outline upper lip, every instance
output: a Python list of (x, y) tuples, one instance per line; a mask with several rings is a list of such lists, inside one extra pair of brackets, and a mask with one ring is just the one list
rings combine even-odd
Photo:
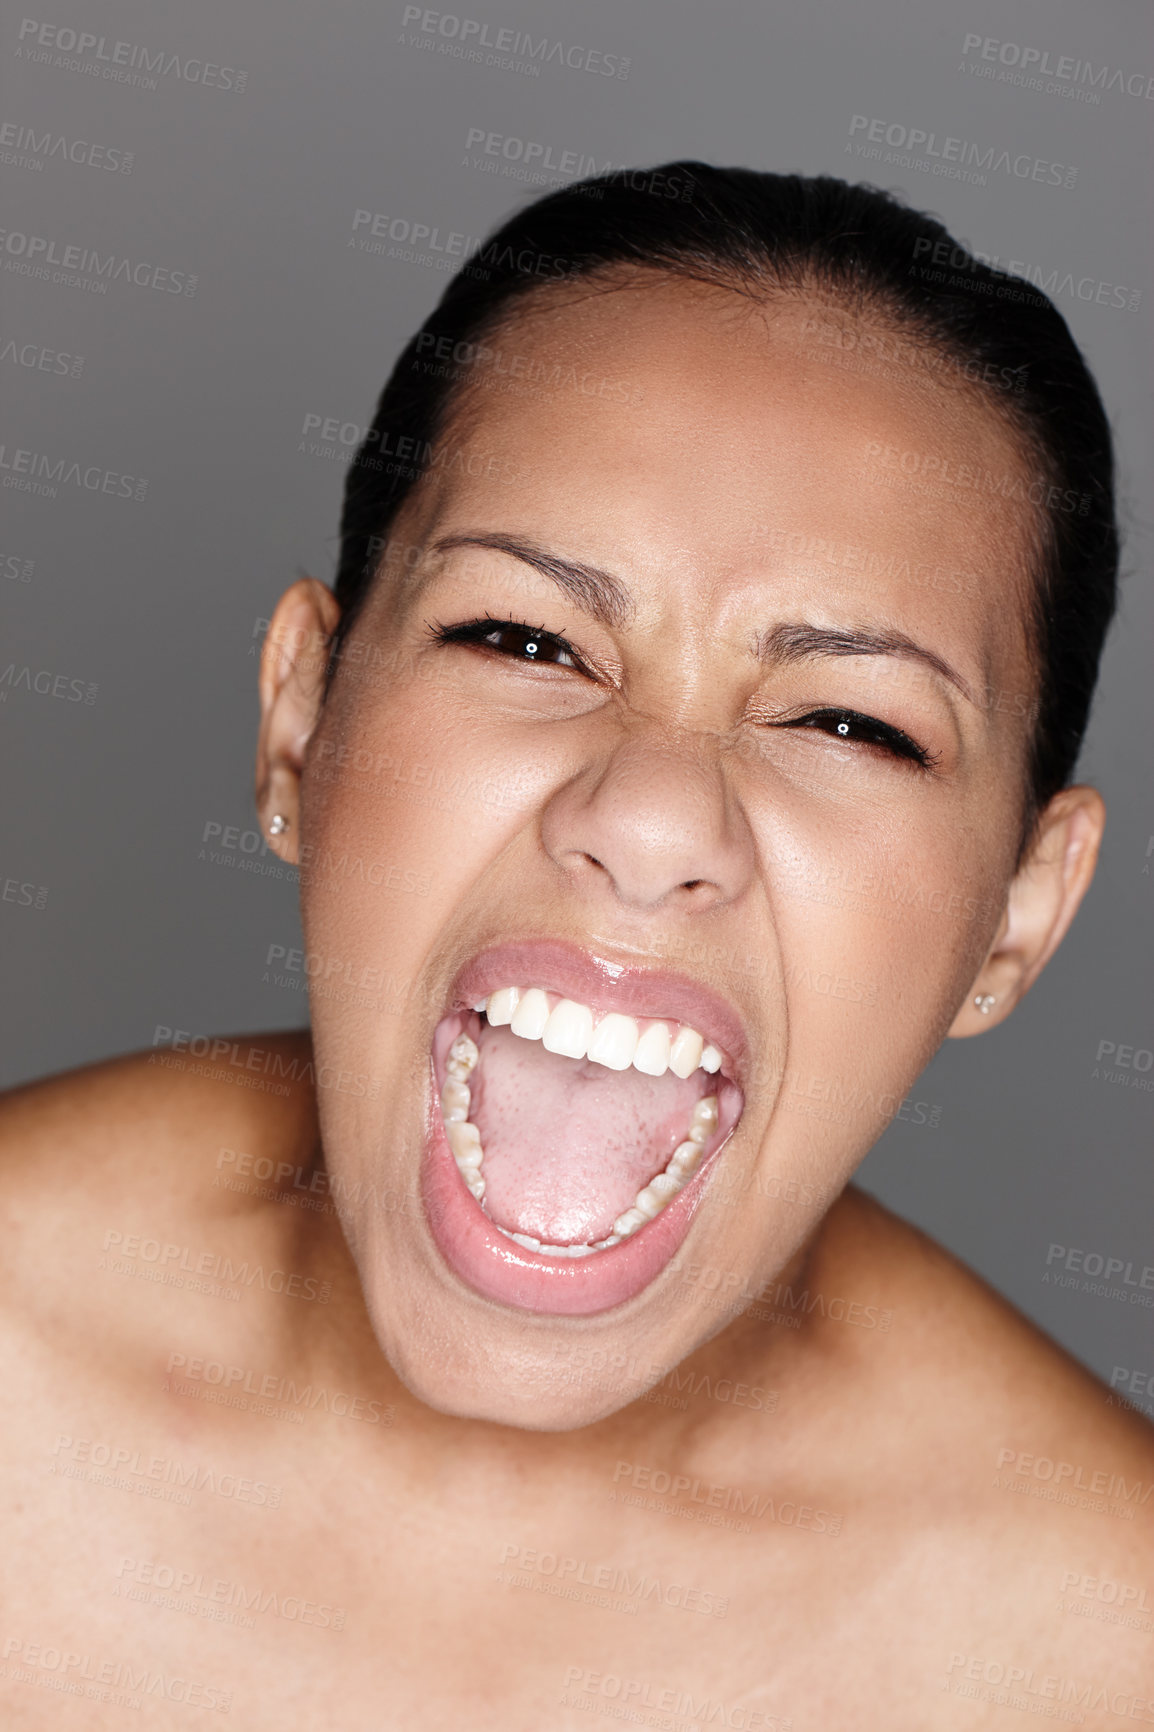
[(733, 1005), (717, 991), (680, 972), (651, 968), (613, 957), (610, 951), (594, 951), (558, 938), (523, 938), (488, 946), (465, 963), (454, 979), (450, 997), (450, 1009), (466, 1008), (499, 988), (513, 985), (540, 987), (587, 1004), (596, 1010), (678, 1021), (692, 1027), (720, 1049), (725, 1058), (724, 1073), (740, 1085), (746, 1066), (749, 1044), (743, 1019)]

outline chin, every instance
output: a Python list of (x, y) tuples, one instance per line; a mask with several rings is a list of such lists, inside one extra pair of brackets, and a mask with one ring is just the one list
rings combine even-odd
[(639, 1399), (654, 1382), (625, 1375), (632, 1357), (627, 1346), (620, 1350), (621, 1369), (593, 1371), (573, 1364), (564, 1344), (553, 1334), (552, 1339), (500, 1348), (463, 1358), (425, 1351), (410, 1337), (403, 1342), (384, 1343), (392, 1367), (412, 1396), (432, 1410), (450, 1417), (530, 1431), (569, 1432), (598, 1423)]
[[(440, 1413), (547, 1431), (592, 1425), (639, 1398), (743, 1307), (706, 1298), (684, 1271), (688, 1256), (729, 1271), (748, 1267), (745, 1294), (793, 1249), (785, 1240), (796, 1219), (771, 1221), (710, 1196), (714, 1175), (752, 1168), (758, 1139), (744, 1121), (749, 1044), (742, 1016), (722, 995), (683, 975), (631, 962), (609, 961), (566, 939), (546, 937), (493, 944), (443, 964), (442, 981), (406, 1048), (393, 1047), (389, 1094), (408, 1133), (391, 1137), (387, 1159), (406, 1209), (351, 1213), (346, 1223), (375, 1332), (384, 1354), (412, 1394)], [(337, 1133), (330, 1141), (334, 1154), (362, 1140)]]
[[(767, 1037), (721, 991), (685, 974), (556, 932), (512, 939), (455, 934), (414, 973), (408, 1003), (422, 1008), (402, 1025), (321, 1017), (319, 1057), (380, 1079), (374, 1106), (323, 1090), (322, 1129), (337, 1201), (378, 1345), (400, 1380), (421, 1403), (448, 1415), (544, 1432), (589, 1426), (634, 1403), (735, 1319), (800, 1250), (872, 1139), (872, 1128), (847, 1122), (833, 1151), (826, 1126), (782, 1113), (783, 1017)], [(805, 1176), (806, 1203), (781, 1200), (787, 1181)], [(756, 1184), (772, 1144), (775, 1184)], [(823, 1171), (815, 1170), (815, 1139), (822, 1144)]]

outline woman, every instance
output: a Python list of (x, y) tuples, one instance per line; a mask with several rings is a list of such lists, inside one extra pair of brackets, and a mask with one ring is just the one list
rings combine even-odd
[[(398, 362), (349, 480), (336, 589), (300, 581), (280, 601), (263, 656), (256, 802), (272, 848), (301, 867), (312, 1032), (142, 1054), (9, 1097), (11, 1487), (24, 1536), (4, 1663), (22, 1725), (117, 1724), (131, 1694), (236, 1711), (246, 1726), (584, 1726), (596, 1711), (653, 1726), (997, 1725), (1000, 1705), (1097, 1726), (1154, 1718), (1148, 1661), (1150, 1430), (941, 1249), (848, 1186), (851, 1175), (943, 1039), (986, 1033), (1014, 1011), (1062, 940), (1092, 876), (1105, 816), (1098, 793), (1070, 782), (1115, 595), (1111, 441), (1097, 392), (1061, 318), (1044, 297), (977, 263), (933, 221), (868, 188), (682, 163), (584, 184), (535, 202), (467, 263)], [(1083, 1613), (1101, 1580), (1120, 1585), (1112, 1623)]]

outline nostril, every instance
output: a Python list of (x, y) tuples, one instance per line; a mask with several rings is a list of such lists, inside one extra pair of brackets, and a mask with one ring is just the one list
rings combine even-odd
[(683, 881), (678, 887), (676, 896), (683, 899), (682, 905), (685, 909), (701, 912), (706, 911), (725, 899), (722, 887), (715, 881), (708, 878), (697, 878)]

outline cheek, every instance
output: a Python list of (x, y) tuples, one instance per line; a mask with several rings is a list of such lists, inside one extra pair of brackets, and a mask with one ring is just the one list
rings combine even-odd
[(374, 693), (359, 690), (318, 733), (311, 750), (302, 799), (302, 908), (309, 945), (325, 960), (367, 950), (394, 973), (418, 970), (446, 919), (485, 880), (486, 870), (543, 803), (556, 768), (543, 746), (540, 725), (501, 723), (469, 706), (453, 684), (412, 677)]
[[(775, 941), (785, 1018), (777, 1051), (766, 1054), (767, 1082), (802, 1102), (841, 1103), (846, 1117), (876, 1128), (896, 1107), (906, 1084), (935, 1053), (995, 933), (1004, 897), (999, 848), (991, 855), (947, 790), (895, 793), (890, 800), (821, 800), (795, 788), (759, 811), (751, 798)], [(816, 1116), (841, 1117), (834, 1109)]]

